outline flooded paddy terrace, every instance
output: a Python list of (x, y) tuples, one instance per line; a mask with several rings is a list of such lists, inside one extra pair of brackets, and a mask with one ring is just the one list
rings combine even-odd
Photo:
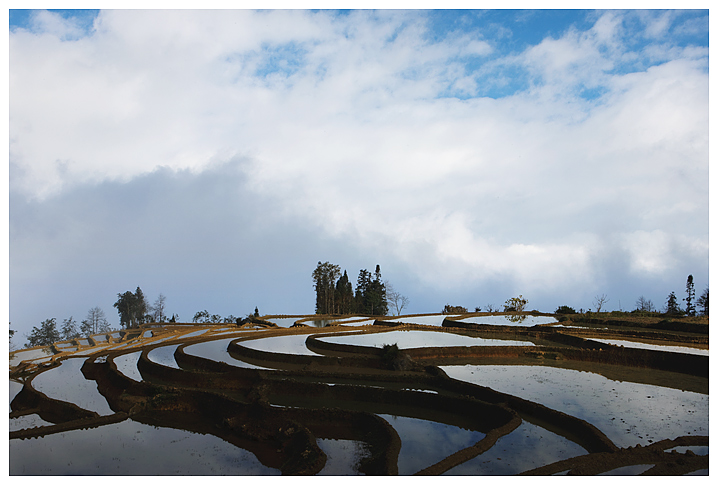
[(557, 324), (555, 316), (538, 314), (480, 315), (420, 315), (391, 318), (347, 317), (271, 316), (254, 325), (150, 325), (140, 329), (56, 344), (50, 349), (19, 350), (10, 358), (10, 473), (14, 475), (69, 474), (126, 475), (261, 475), (284, 474), (355, 475), (359, 474), (404, 475), (708, 474), (708, 373), (707, 337), (698, 335), (657, 343), (655, 332), (643, 341), (632, 331), (603, 331)]

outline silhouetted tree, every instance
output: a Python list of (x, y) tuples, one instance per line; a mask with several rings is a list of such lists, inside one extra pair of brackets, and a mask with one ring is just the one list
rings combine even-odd
[(604, 294), (603, 294), (596, 296), (594, 299), (594, 303), (596, 307), (596, 313), (600, 313), (603, 306), (609, 301), (608, 297)]
[(165, 321), (166, 317), (165, 313), (166, 307), (166, 296), (160, 293), (154, 303), (149, 308), (150, 313), (153, 321), (161, 323)]
[(210, 322), (211, 318), (210, 313), (206, 310), (202, 310), (204, 311), (197, 312), (193, 318), (192, 321), (194, 323), (206, 323)]
[(707, 286), (699, 299), (698, 297), (697, 304), (701, 310), (701, 314), (705, 316), (709, 316), (709, 290)]
[(105, 332), (109, 330), (109, 326), (103, 310), (97, 306), (89, 310), (86, 319), (82, 321), (80, 330), (85, 336)]
[(135, 294), (128, 291), (122, 294), (118, 294), (118, 299), (113, 306), (117, 309), (120, 316), (120, 321), (122, 326), (128, 328), (136, 328), (144, 321), (148, 306), (143, 293), (138, 285)]
[(52, 318), (46, 320), (41, 323), (40, 327), (33, 327), (31, 333), (28, 337), (29, 344), (28, 347), (43, 346), (48, 346), (60, 340), (60, 334), (56, 327), (56, 318)]
[(339, 279), (336, 284), (335, 293), (336, 305), (337, 313), (342, 314), (352, 313), (353, 309), (353, 290), (352, 285), (345, 270), (343, 275)]
[(690, 316), (695, 316), (695, 307), (694, 303), (695, 299), (695, 291), (694, 287), (693, 276), (689, 275), (687, 279), (686, 288), (686, 293), (687, 295), (685, 299), (686, 303), (686, 314)]
[(644, 312), (655, 312), (655, 307), (651, 300), (647, 299), (643, 296), (640, 296), (636, 302), (636, 306), (637, 306), (636, 310)]
[(61, 336), (62, 340), (71, 340), (81, 337), (77, 329), (76, 321), (73, 320), (72, 315), (68, 319), (64, 320), (61, 329)]
[(316, 314), (329, 314), (336, 313), (335, 304), (335, 294), (336, 282), (341, 273), (340, 266), (327, 262), (319, 262), (312, 275), (314, 282), (314, 286), (316, 293), (316, 304), (315, 308)]
[(528, 304), (528, 300), (524, 299), (522, 295), (517, 296), (519, 297), (513, 297), (507, 300), (504, 304), (504, 312), (519, 312), (524, 311), (525, 306)]
[(396, 312), (397, 316), (401, 314), (402, 309), (410, 303), (409, 299), (405, 296), (396, 291), (390, 283), (386, 281), (386, 293), (387, 301)]
[(683, 313), (677, 301), (677, 296), (676, 298), (675, 292), (671, 292), (668, 297), (666, 302), (666, 306), (665, 313), (668, 315), (679, 315)]

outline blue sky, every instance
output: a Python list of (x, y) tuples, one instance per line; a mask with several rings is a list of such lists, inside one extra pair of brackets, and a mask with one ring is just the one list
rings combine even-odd
[(542, 10), (180, 11), (162, 10), (11, 11), (9, 43), (10, 127), (10, 320), (22, 334), (48, 317), (83, 319), (89, 309), (99, 305), (116, 326), (115, 295), (140, 286), (151, 301), (163, 292), (170, 311), (189, 321), (196, 311), (242, 316), (258, 306), (262, 313), (313, 313), (314, 306), (311, 273), (319, 260), (339, 264), (355, 283), (359, 270), (380, 264), (385, 278), (410, 299), (409, 313), (440, 311), (443, 305), (496, 306), (521, 293), (532, 308), (552, 312), (559, 304), (590, 309), (597, 294), (608, 295), (608, 309), (631, 309), (640, 295), (662, 307), (669, 292), (683, 293), (687, 274), (693, 273), (699, 294), (708, 284), (708, 14), (707, 10)]

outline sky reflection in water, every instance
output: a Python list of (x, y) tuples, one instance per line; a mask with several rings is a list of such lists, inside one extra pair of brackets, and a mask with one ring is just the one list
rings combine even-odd
[(693, 392), (636, 383), (611, 380), (597, 374), (575, 370), (538, 366), (467, 366), (440, 366), (450, 377), (474, 383), (545, 405), (591, 423), (603, 432), (619, 447), (634, 446), (638, 444), (645, 446), (662, 439), (671, 439), (684, 435), (708, 435), (709, 396)]
[(28, 440), (10, 440), (10, 475), (56, 475), (60, 474), (81, 475), (203, 475), (207, 474), (250, 475), (280, 475), (279, 470), (263, 466), (252, 453), (232, 445), (217, 437), (171, 428), (157, 428), (127, 419), (123, 422), (92, 429), (70, 431)]
[(586, 454), (586, 450), (570, 440), (524, 420), (520, 426), (507, 435), (500, 438), (492, 448), (470, 460), (447, 471), (444, 475), (513, 475), (558, 461)]
[(85, 359), (72, 358), (61, 361), (61, 365), (38, 374), (32, 381), (32, 387), (51, 398), (73, 403), (84, 409), (97, 412), (101, 415), (108, 415), (113, 413), (104, 397), (98, 391), (95, 381), (85, 379), (80, 369), (85, 361)]
[(534, 346), (532, 342), (511, 340), (489, 339), (445, 332), (441, 332), (418, 330), (397, 330), (388, 332), (369, 334), (358, 334), (324, 337), (320, 338), (326, 342), (349, 345), (381, 347), (386, 344), (397, 344), (400, 349), (428, 347), (473, 346), (500, 346), (504, 345), (521, 346)]
[(484, 433), (464, 429), (446, 424), (413, 418), (381, 414), (379, 416), (385, 419), (398, 433), (402, 442), (398, 462), (398, 475), (411, 475), (440, 461), (450, 455), (460, 450), (473, 445), (485, 437)]

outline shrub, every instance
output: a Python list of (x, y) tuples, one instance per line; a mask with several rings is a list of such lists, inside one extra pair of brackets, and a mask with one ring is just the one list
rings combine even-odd
[(569, 306), (563, 305), (558, 307), (558, 308), (555, 312), (555, 314), (575, 314), (577, 313), (575, 309)]
[(442, 314), (457, 314), (468, 313), (468, 311), (465, 307), (459, 306), (453, 306), (446, 304), (442, 312)]

